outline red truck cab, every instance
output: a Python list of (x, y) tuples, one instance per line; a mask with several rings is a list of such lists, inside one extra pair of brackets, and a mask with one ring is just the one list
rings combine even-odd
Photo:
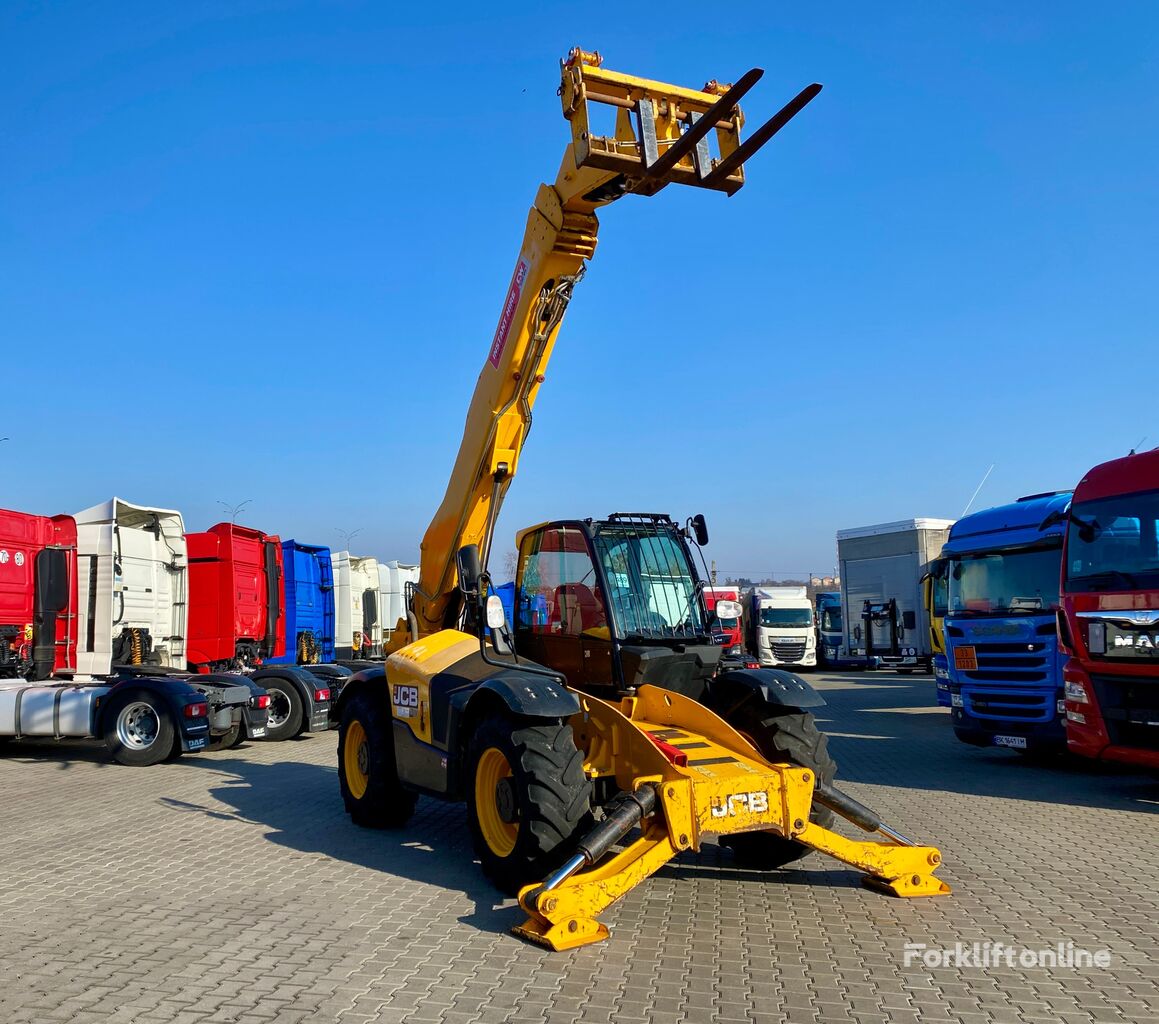
[(76, 671), (77, 634), (77, 541), (75, 521), (69, 516), (44, 517), (0, 509), (0, 677), (46, 679), (56, 674), (70, 675)]
[[(742, 619), (738, 616), (731, 618), (717, 618), (713, 624), (714, 633), (718, 631), (724, 636), (723, 645), (728, 649), (737, 646), (743, 647), (744, 643)], [(736, 602), (740, 601), (738, 588), (732, 587), (726, 587), (706, 586), (703, 590), (706, 607), (709, 612), (713, 612), (717, 602), (726, 600)]]
[(1058, 619), (1060, 647), (1070, 657), (1064, 669), (1067, 745), (1071, 753), (1159, 769), (1159, 449), (1106, 462), (1087, 472), (1074, 491), (1062, 559), (1061, 607)]
[(225, 671), (259, 665), (265, 659), (285, 655), (283, 553), (279, 537), (230, 523), (219, 523), (203, 533), (187, 534), (190, 581), (189, 634), (188, 655), (191, 666), (203, 671)]

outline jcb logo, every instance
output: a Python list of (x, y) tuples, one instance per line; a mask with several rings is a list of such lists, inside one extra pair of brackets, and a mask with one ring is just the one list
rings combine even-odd
[(414, 686), (408, 686), (396, 685), (393, 689), (393, 703), (397, 706), (403, 708), (417, 708), (419, 703), (418, 688)]
[(769, 811), (769, 801), (767, 792), (763, 791), (733, 794), (723, 799), (716, 797), (712, 798), (711, 805), (711, 813), (713, 818), (721, 818), (733, 816), (744, 811), (751, 813), (763, 813)]

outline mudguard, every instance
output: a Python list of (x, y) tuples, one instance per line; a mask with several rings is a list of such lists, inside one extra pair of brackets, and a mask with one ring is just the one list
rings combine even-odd
[(713, 696), (722, 701), (739, 701), (747, 691), (756, 693), (764, 703), (779, 707), (804, 709), (825, 706), (825, 700), (812, 686), (798, 675), (783, 669), (762, 668), (737, 670), (723, 673), (712, 680), (710, 686)]
[(302, 668), (295, 666), (270, 666), (258, 669), (249, 677), (261, 687), (263, 681), (275, 678), (288, 682), (293, 685), (303, 704), (303, 719), (302, 732), (324, 731), (329, 728), (329, 705), (320, 704), (315, 698), (316, 690), (330, 688), (327, 682)]
[(554, 678), (521, 671), (517, 668), (500, 668), (478, 685), (469, 695), (464, 709), (470, 709), (484, 692), (497, 695), (513, 714), (549, 718), (566, 718), (580, 711), (579, 698)]
[[(203, 702), (204, 696), (183, 678), (163, 676), (122, 676), (111, 687), (101, 702), (104, 708), (108, 707), (115, 696), (133, 689), (142, 689), (159, 698), (171, 715), (183, 751), (196, 751), (204, 748), (210, 733), (208, 718), (204, 716), (193, 718), (184, 715), (186, 705)], [(105, 727), (103, 710), (96, 725), (98, 730), (97, 735), (103, 735)]]

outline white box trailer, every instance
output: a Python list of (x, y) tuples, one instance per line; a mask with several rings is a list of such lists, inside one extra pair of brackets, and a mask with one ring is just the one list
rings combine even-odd
[(922, 601), (921, 578), (948, 538), (953, 519), (917, 518), (838, 531), (837, 542), (844, 630), (844, 642), (838, 658), (842, 661), (859, 660), (872, 667), (895, 667), (907, 672), (919, 667), (930, 670), (932, 655), (929, 638), (929, 625)]
[(373, 556), (356, 556), (347, 551), (332, 552), (335, 606), (335, 655), (337, 662), (380, 657), (382, 650), (382, 624), (379, 610), (381, 585), (378, 562)]
[(188, 560), (183, 519), (178, 511), (138, 506), (117, 497), (76, 513), (78, 568), (78, 675), (108, 675), (114, 666), (143, 665), (185, 671), (188, 612)]
[(379, 564), (378, 568), (380, 583), (380, 600), (379, 605), (383, 645), (389, 643), (400, 621), (405, 621), (407, 616), (406, 595), (406, 587), (407, 583), (418, 584), (420, 567), (394, 560)]

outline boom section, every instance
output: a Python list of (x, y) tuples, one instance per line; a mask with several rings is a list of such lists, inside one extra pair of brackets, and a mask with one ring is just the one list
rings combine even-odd
[[(516, 262), (466, 417), (463, 436), (444, 497), (421, 542), (421, 573), (411, 601), (412, 621), (399, 624), (391, 650), (453, 624), (459, 612), (455, 556), (462, 545), (477, 544), (486, 557), (502, 500), (514, 476), (532, 421), (532, 412), (566, 309), (595, 249), (599, 225), (595, 210), (627, 194), (653, 195), (672, 182), (733, 194), (745, 183), (743, 164), (822, 89), (809, 85), (747, 140), (740, 139), (744, 120), (738, 102), (764, 72), (753, 68), (732, 86), (711, 81), (699, 91), (605, 70), (600, 55), (576, 49), (561, 63), (560, 98), (573, 133), (554, 185), (541, 185), (529, 215)], [(593, 134), (593, 104), (615, 108), (615, 134), (606, 138)]]

